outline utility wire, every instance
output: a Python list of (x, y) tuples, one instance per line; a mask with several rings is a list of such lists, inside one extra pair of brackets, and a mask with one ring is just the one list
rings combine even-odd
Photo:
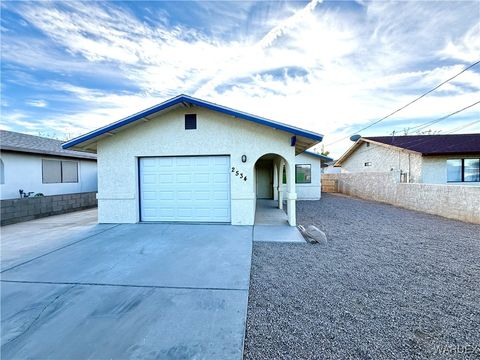
[(422, 126), (418, 126), (410, 128), (409, 129), (409, 130), (413, 129), (417, 129), (417, 131), (439, 122), (444, 120), (456, 114), (474, 106), (480, 103), (480, 101), (478, 101), (474, 103), (465, 107), (450, 114), (440, 118), (433, 120), (421, 125)]
[[(427, 126), (444, 120), (474, 106), (479, 104), (480, 102), (480, 101), (476, 102), (456, 111), (444, 116), (429, 122)], [(433, 138), (428, 137), (425, 139), (412, 139), (412, 141), (402, 144), (403, 146), (414, 145), (418, 145), (432, 140)], [(412, 136), (418, 136), (416, 135), (409, 135)], [(436, 135), (432, 135), (430, 136), (434, 136)]]
[[(480, 59), (474, 63), (468, 66), (458, 73), (426, 92), (399, 108), (378, 120), (375, 121), (367, 126), (355, 132), (358, 133), (371, 127), (381, 122), (416, 102), (431, 93), (439, 88), (448, 82), (454, 79), (466, 71), (480, 63)], [(333, 142), (326, 145), (329, 146), (344, 140), (350, 136), (346, 136)]]
[(480, 123), (480, 120), (475, 120), (477, 121), (474, 121), (465, 125), (461, 126), (451, 130), (447, 131), (446, 134), (449, 134), (454, 133), (460, 130), (462, 130), (473, 125), (477, 123)]
[[(446, 119), (459, 113), (480, 103), (480, 101), (478, 101), (474, 103), (456, 111), (442, 117), (434, 120), (430, 122), (438, 122)], [(402, 146), (414, 145), (418, 145), (432, 140), (433, 138), (428, 137), (427, 139), (422, 138), (420, 139), (412, 139), (412, 141), (405, 143), (402, 144)], [(443, 135), (449, 134), (457, 131), (474, 124), (480, 122), (480, 120), (475, 120), (475, 121), (458, 128), (452, 130)], [(361, 152), (362, 154), (372, 150), (374, 150), (374, 148), (371, 148), (364, 150)], [(439, 134), (435, 135), (430, 135), (433, 137), (438, 135), (442, 135), (443, 134)], [(405, 135), (408, 136), (420, 136), (418, 135)], [(394, 145), (395, 147), (395, 144), (391, 144), (389, 145)]]

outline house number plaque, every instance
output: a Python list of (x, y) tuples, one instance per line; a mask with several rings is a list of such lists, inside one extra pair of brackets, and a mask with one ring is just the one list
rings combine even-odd
[(247, 181), (247, 176), (242, 173), (234, 167), (232, 167), (231, 170), (231, 172), (235, 174), (235, 176), (240, 176), (240, 179), (244, 179), (242, 180)]

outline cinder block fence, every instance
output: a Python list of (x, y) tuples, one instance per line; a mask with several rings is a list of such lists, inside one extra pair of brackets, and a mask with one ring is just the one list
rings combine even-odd
[(352, 173), (322, 174), (322, 184), (327, 182), (331, 185), (327, 190), (322, 187), (322, 191), (337, 192), (365, 199), (387, 203), (409, 209), (428, 213), (463, 221), (480, 224), (480, 186), (468, 185), (410, 183), (399, 183), (400, 175), (394, 172), (382, 173), (375, 173)]
[(96, 207), (97, 205), (96, 192), (81, 193), (47, 196), (2, 200), (0, 201), (1, 213), (1, 226), (7, 225), (53, 215), (57, 215), (80, 210)]

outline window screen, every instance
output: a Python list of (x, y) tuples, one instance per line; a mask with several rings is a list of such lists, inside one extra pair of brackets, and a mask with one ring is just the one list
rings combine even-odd
[(62, 182), (65, 183), (74, 183), (78, 182), (78, 163), (74, 161), (62, 161)]
[(467, 182), (479, 182), (480, 180), (480, 159), (464, 159), (464, 181)]
[(42, 160), (42, 182), (47, 184), (52, 183), (78, 183), (78, 162), (74, 161), (47, 160), (46, 160)]
[(196, 114), (186, 114), (185, 117), (185, 129), (187, 130), (196, 129), (197, 127), (197, 121)]
[(311, 165), (309, 164), (303, 164), (301, 165), (296, 165), (296, 170), (295, 168), (296, 174), (296, 183), (298, 184), (307, 183), (311, 183)]
[(447, 160), (447, 181), (450, 182), (461, 182), (462, 180), (462, 160), (460, 159), (456, 159), (452, 160)]
[(45, 183), (61, 183), (61, 161), (55, 160), (42, 160), (42, 182)]

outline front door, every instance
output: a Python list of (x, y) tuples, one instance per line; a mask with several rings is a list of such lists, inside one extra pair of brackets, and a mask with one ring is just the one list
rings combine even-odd
[(272, 167), (268, 166), (258, 166), (256, 170), (256, 186), (257, 198), (262, 199), (273, 199), (273, 171)]

